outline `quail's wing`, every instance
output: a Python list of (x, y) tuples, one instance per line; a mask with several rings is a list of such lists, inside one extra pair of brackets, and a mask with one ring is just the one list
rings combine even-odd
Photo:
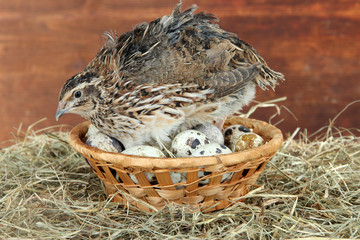
[[(270, 69), (255, 49), (240, 39), (234, 34), (222, 30), (213, 22), (217, 20), (213, 15), (203, 13), (193, 14), (196, 8), (191, 8), (181, 13), (179, 4), (170, 16), (165, 16), (149, 23), (140, 24), (132, 31), (124, 34), (118, 38), (110, 37), (108, 42), (98, 54), (94, 61), (100, 61), (100, 64), (95, 62), (90, 63), (92, 67), (96, 66), (107, 75), (108, 72), (118, 72), (120, 85), (128, 90), (142, 86), (159, 88), (180, 84), (185, 91), (208, 90), (208, 97), (221, 97), (239, 90), (250, 81), (254, 81), (263, 89), (269, 87), (274, 88), (278, 79), (282, 79), (283, 75)], [(109, 78), (111, 82), (115, 78)]]

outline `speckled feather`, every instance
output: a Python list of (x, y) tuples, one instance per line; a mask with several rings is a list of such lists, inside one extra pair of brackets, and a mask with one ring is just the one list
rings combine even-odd
[(133, 30), (118, 37), (108, 33), (106, 43), (96, 56), (88, 65), (83, 72), (68, 80), (61, 91), (59, 104), (66, 105), (65, 101), (75, 101), (72, 93), (77, 89), (84, 93), (83, 99), (77, 101), (82, 103), (77, 105), (68, 112), (79, 114), (93, 123), (101, 131), (108, 135), (118, 139), (127, 147), (138, 145), (153, 139), (160, 143), (169, 144), (169, 136), (181, 127), (194, 125), (205, 122), (220, 121), (225, 117), (250, 102), (255, 93), (255, 84), (263, 89), (274, 88), (278, 80), (283, 80), (283, 75), (270, 69), (253, 47), (238, 38), (235, 34), (224, 31), (214, 23), (218, 20), (211, 14), (200, 13), (194, 14), (196, 6), (180, 13), (181, 2), (175, 8), (171, 15), (160, 18), (149, 23), (142, 23)]

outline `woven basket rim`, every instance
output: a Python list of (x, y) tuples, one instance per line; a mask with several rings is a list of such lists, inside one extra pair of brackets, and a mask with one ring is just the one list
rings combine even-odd
[(255, 133), (259, 134), (266, 138), (270, 139), (267, 143), (259, 147), (243, 151), (220, 155), (203, 157), (164, 158), (145, 157), (116, 153), (106, 152), (88, 145), (81, 140), (85, 135), (91, 122), (86, 121), (79, 124), (70, 131), (69, 138), (69, 143), (73, 148), (84, 156), (87, 156), (102, 161), (119, 165), (123, 167), (128, 167), (150, 169), (187, 168), (205, 166), (209, 166), (217, 164), (222, 164), (225, 166), (229, 166), (249, 161), (274, 154), (281, 145), (283, 140), (283, 136), (280, 130), (274, 126), (263, 121), (248, 118), (244, 118), (236, 116), (232, 116), (227, 119), (225, 125), (230, 125), (239, 124), (238, 122), (250, 128), (253, 128)]

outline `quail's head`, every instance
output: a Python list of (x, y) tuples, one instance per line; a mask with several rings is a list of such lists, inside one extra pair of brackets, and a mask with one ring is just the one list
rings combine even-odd
[(58, 107), (56, 114), (56, 120), (66, 113), (74, 113), (82, 116), (86, 118), (91, 112), (95, 110), (96, 103), (93, 99), (97, 99), (100, 94), (96, 86), (99, 81), (101, 77), (97, 76), (97, 74), (93, 72), (84, 71), (74, 76), (67, 81), (62, 88), (60, 92)]

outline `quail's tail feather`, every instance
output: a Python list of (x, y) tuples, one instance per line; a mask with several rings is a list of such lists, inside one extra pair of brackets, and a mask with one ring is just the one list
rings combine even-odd
[(255, 80), (257, 84), (261, 89), (265, 90), (269, 87), (274, 90), (276, 85), (278, 84), (278, 80), (284, 81), (285, 79), (283, 74), (279, 72), (277, 72), (271, 69), (266, 65), (263, 65), (259, 70), (259, 74), (255, 79)]
[(259, 74), (255, 77), (255, 81), (260, 88), (264, 90), (268, 89), (268, 87), (269, 87), (274, 90), (276, 85), (277, 85), (279, 80), (284, 81), (285, 79), (283, 74), (270, 69), (266, 62), (257, 52), (252, 46), (245, 42), (239, 39), (232, 39), (233, 41), (235, 40), (235, 44), (244, 50), (242, 54), (245, 59), (249, 62), (253, 64), (256, 63), (260, 63), (261, 65), (262, 66), (258, 66)]

